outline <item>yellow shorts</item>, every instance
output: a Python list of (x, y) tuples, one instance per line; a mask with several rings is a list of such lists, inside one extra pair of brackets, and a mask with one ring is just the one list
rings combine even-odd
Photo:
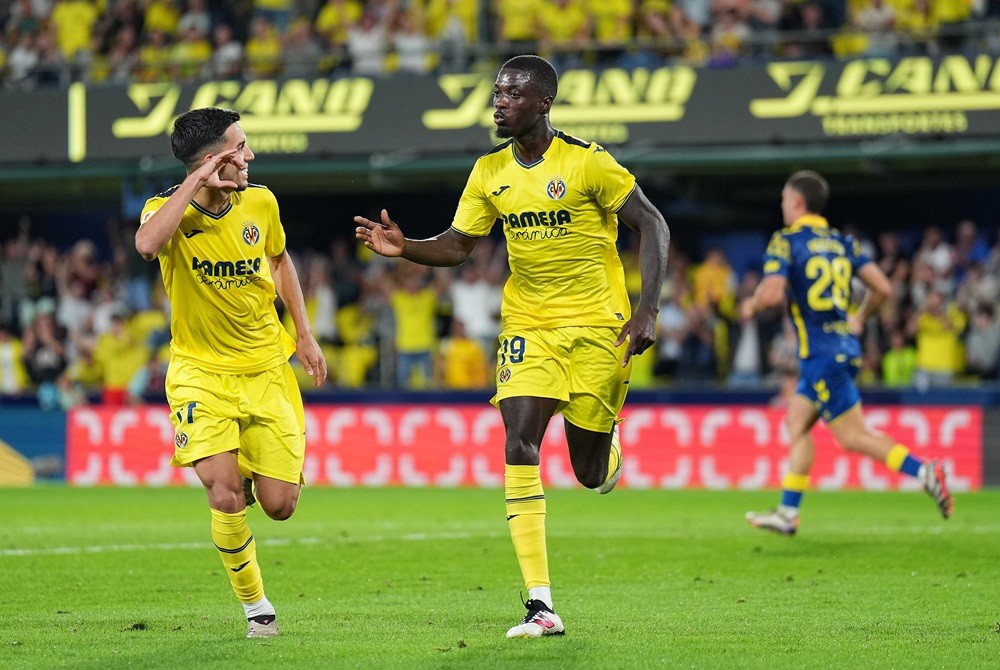
[(240, 471), (245, 477), (255, 473), (293, 483), (301, 483), (305, 448), (305, 420), (302, 399), (291, 365), (287, 363), (254, 374), (220, 374), (204, 371), (193, 363), (175, 358), (170, 361), (166, 381), (166, 392), (175, 429), (175, 452), (170, 464), (177, 466), (190, 466), (197, 460), (223, 452), (237, 451)]
[(567, 421), (581, 428), (597, 432), (610, 432), (624, 403), (627, 392), (631, 362), (626, 368), (621, 365), (628, 344), (614, 347), (620, 328), (572, 326), (550, 329), (512, 330), (501, 333), (497, 361), (497, 392), (491, 402), (498, 407), (501, 400), (512, 397), (542, 397), (560, 400), (557, 411), (562, 413)]

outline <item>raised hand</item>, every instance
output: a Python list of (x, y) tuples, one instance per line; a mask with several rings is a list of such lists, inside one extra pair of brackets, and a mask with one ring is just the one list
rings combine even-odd
[(232, 164), (240, 170), (247, 166), (243, 160), (241, 148), (234, 148), (212, 156), (206, 160), (200, 168), (193, 173), (201, 185), (206, 185), (214, 188), (236, 190), (240, 187), (236, 182), (224, 179), (220, 176), (220, 172), (226, 164)]
[(387, 210), (381, 209), (381, 222), (376, 222), (361, 216), (354, 217), (354, 221), (358, 224), (356, 231), (356, 238), (362, 241), (366, 246), (377, 254), (389, 257), (398, 257), (403, 254), (405, 243), (405, 238), (401, 230), (389, 217)]

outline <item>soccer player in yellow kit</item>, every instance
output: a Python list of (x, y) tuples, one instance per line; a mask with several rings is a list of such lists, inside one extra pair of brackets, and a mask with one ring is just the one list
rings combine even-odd
[[(185, 165), (188, 174), (182, 183), (146, 201), (135, 240), (137, 251), (148, 260), (159, 259), (164, 286), (171, 305), (171, 356), (166, 379), (166, 392), (175, 428), (173, 466), (192, 466), (206, 489), (211, 510), (211, 533), (237, 597), (243, 603), (248, 623), (247, 638), (278, 635), (275, 610), (265, 595), (253, 536), (246, 521), (246, 507), (257, 499), (267, 516), (279, 521), (291, 517), (299, 497), (305, 446), (305, 424), (302, 400), (288, 358), (295, 352), (317, 387), (325, 381), (328, 368), (311, 331), (295, 267), (285, 248), (286, 240), (275, 197), (267, 188), (248, 183), (248, 165), (254, 158), (235, 111), (215, 108), (191, 110), (176, 119), (170, 139), (174, 155)], [(280, 324), (273, 304), (278, 293), (294, 321), (298, 339), (295, 343)]]
[[(356, 237), (374, 252), (432, 266), (454, 266), (464, 262), (493, 225), (501, 225), (507, 241), (511, 275), (504, 289), (494, 402), (500, 409), (505, 427), (505, 486), (506, 512), (514, 547), (528, 593), (527, 616), (507, 632), (507, 637), (535, 637), (564, 633), (563, 623), (553, 610), (544, 527), (546, 508), (539, 468), (540, 445), (551, 416), (563, 413), (570, 458), (577, 479), (585, 486), (607, 494), (617, 483), (623, 464), (615, 426), (626, 395), (631, 358), (652, 346), (670, 233), (664, 219), (643, 194), (633, 176), (597, 144), (580, 141), (554, 129), (548, 119), (559, 81), (551, 64), (537, 56), (518, 56), (504, 63), (494, 85), (494, 120), (499, 138), (510, 138), (476, 161), (450, 228), (432, 239), (408, 240), (383, 209), (380, 223), (356, 216)], [(640, 234), (642, 291), (635, 312), (631, 316), (623, 269), (616, 247), (619, 220)]]

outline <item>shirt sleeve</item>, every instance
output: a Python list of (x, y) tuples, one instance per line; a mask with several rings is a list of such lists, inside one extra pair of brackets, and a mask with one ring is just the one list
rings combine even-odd
[(277, 201), (274, 195), (268, 189), (267, 194), (270, 200), (270, 214), (265, 242), (265, 253), (268, 257), (273, 258), (281, 255), (284, 251), (286, 247), (286, 234), (280, 219), (279, 208)]
[(623, 167), (600, 145), (595, 144), (588, 150), (584, 163), (584, 181), (591, 196), (598, 205), (606, 210), (616, 212), (622, 207), (629, 196), (635, 188), (636, 182), (635, 178), (628, 170)]
[[(159, 197), (154, 197), (147, 200), (140, 214), (140, 227), (146, 224), (153, 215), (162, 207), (167, 199)], [(160, 255), (167, 253), (173, 241), (173, 237), (171, 237), (160, 251)]]
[(787, 278), (789, 273), (789, 268), (791, 260), (790, 244), (788, 240), (781, 231), (777, 231), (772, 235), (765, 252), (763, 271), (763, 276), (778, 275)]
[(873, 262), (872, 258), (864, 252), (863, 247), (859, 240), (851, 236), (847, 236), (846, 239), (850, 261), (855, 272), (866, 264)]
[(455, 230), (466, 235), (474, 237), (483, 237), (488, 235), (494, 224), (498, 219), (499, 214), (488, 199), (482, 186), (480, 163), (478, 160), (471, 173), (461, 196), (452, 225)]

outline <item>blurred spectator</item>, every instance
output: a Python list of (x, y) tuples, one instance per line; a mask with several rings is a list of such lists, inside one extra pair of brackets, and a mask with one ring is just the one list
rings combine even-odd
[(897, 18), (896, 9), (885, 0), (867, 0), (866, 4), (857, 11), (854, 21), (856, 27), (864, 33), (867, 39), (867, 47), (864, 54), (871, 56), (889, 56), (896, 50), (898, 41), (896, 32)]
[(220, 23), (213, 31), (214, 48), (210, 66), (210, 73), (213, 78), (221, 80), (238, 78), (241, 74), (243, 69), (243, 45), (234, 39), (232, 28), (227, 23)]
[(347, 44), (349, 31), (358, 23), (362, 14), (362, 4), (354, 0), (327, 0), (320, 9), (314, 23), (314, 30), (324, 41), (331, 57), (330, 69), (337, 67), (347, 57)]
[(146, 40), (140, 48), (139, 57), (138, 74), (140, 81), (148, 83), (167, 80), (168, 76), (171, 58), (171, 49), (165, 32), (157, 30), (149, 31)]
[(954, 267), (954, 251), (951, 245), (947, 243), (941, 230), (938, 226), (929, 226), (925, 230), (919, 247), (914, 256), (914, 263), (924, 263), (930, 266), (934, 271), (936, 278), (940, 280), (951, 280)]
[(319, 75), (318, 64), (324, 52), (314, 38), (310, 22), (305, 18), (295, 20), (290, 26), (283, 40), (284, 45), (281, 57), (283, 61), (283, 74), (289, 78), (303, 78), (311, 80)]
[(20, 326), (25, 329), (39, 314), (46, 313), (52, 314), (57, 310), (59, 294), (59, 283), (58, 276), (60, 259), (58, 250), (54, 247), (38, 242), (31, 245), (28, 258), (29, 262), (25, 270), (25, 279), (27, 283), (27, 292), (20, 302)]
[(108, 83), (125, 84), (131, 81), (139, 62), (139, 48), (136, 30), (130, 26), (123, 26), (117, 32), (107, 57), (108, 75)]
[[(763, 376), (765, 364), (764, 334), (762, 330), (761, 323), (766, 316), (765, 314), (758, 314), (750, 319), (739, 318), (739, 322), (735, 323), (730, 340), (735, 343), (732, 349), (732, 353), (728, 383), (732, 386), (756, 386), (760, 384)], [(742, 300), (751, 297), (760, 280), (760, 274), (755, 271), (749, 271), (744, 274), (736, 293), (736, 303), (739, 304)]]
[(500, 285), (487, 279), (481, 264), (470, 260), (458, 268), (458, 277), (451, 282), (449, 293), (453, 311), (453, 318), (463, 324), (463, 332), (480, 343), (482, 350), (491, 357), (498, 347), (498, 337), (500, 330), (499, 320), (502, 289)]
[(582, 4), (582, 0), (553, 0), (541, 4), (537, 11), (537, 31), (540, 54), (550, 60), (558, 72), (583, 66), (583, 52), (591, 35), (592, 23)]
[(111, 315), (110, 328), (98, 337), (92, 354), (94, 363), (100, 372), (101, 386), (101, 403), (106, 406), (120, 406), (126, 404), (127, 400), (135, 401), (126, 396), (130, 382), (146, 365), (151, 353), (147, 348), (145, 342), (135, 336), (128, 328), (124, 310), (118, 309)]
[(959, 222), (956, 229), (955, 242), (953, 249), (953, 265), (956, 281), (961, 283), (965, 273), (971, 267), (983, 264), (989, 259), (990, 250), (984, 240), (980, 238), (977, 226), (974, 221), (966, 219)]
[(692, 280), (693, 302), (698, 308), (709, 309), (717, 312), (723, 304), (728, 302), (732, 306), (735, 286), (735, 276), (722, 249), (718, 247), (713, 247), (706, 253), (705, 260), (692, 271)]
[(154, 32), (161, 32), (166, 36), (174, 37), (178, 32), (180, 17), (177, 0), (148, 0), (145, 6), (143, 29), (146, 34), (150, 34)]
[(210, 61), (212, 53), (212, 47), (197, 25), (191, 24), (180, 35), (181, 39), (171, 48), (170, 65), (172, 77), (177, 82), (189, 82), (201, 77), (203, 66)]
[(465, 71), (469, 64), (470, 46), (479, 42), (478, 15), (480, 3), (476, 0), (428, 0), (424, 9), (426, 17), (426, 31), (429, 37), (437, 43), (441, 68), (451, 72)]
[(736, 0), (716, 0), (714, 11), (714, 22), (710, 31), (710, 40), (712, 53), (711, 64), (716, 67), (726, 67), (737, 64), (746, 50), (744, 46), (751, 36), (750, 28), (739, 11)]
[(433, 382), (433, 355), (437, 346), (435, 319), (438, 307), (439, 293), (437, 289), (426, 284), (424, 270), (415, 266), (403, 266), (399, 271), (402, 275), (397, 286), (389, 289), (388, 295), (395, 319), (396, 373), (397, 389), (427, 389)]
[(597, 43), (599, 50), (597, 56), (598, 62), (604, 64), (614, 64), (623, 56), (634, 35), (633, 22), (635, 8), (630, 0), (584, 0), (586, 8), (592, 23), (593, 36)]
[(946, 295), (939, 290), (932, 290), (927, 296), (922, 309), (913, 314), (907, 329), (909, 335), (916, 340), (917, 368), (914, 378), (914, 383), (921, 391), (931, 387), (947, 386), (952, 383), (956, 373), (962, 369), (964, 360), (961, 337), (966, 324), (967, 317), (958, 306), (948, 301)]
[[(28, 298), (29, 292), (28, 270), (30, 263), (30, 250), (28, 233), (31, 225), (27, 217), (22, 217), (20, 224), (20, 232), (17, 236), (7, 240), (3, 245), (0, 257), (0, 323), (17, 324), (20, 317), (21, 304)], [(27, 326), (24, 321), (20, 326)]]
[(914, 0), (912, 7), (902, 12), (897, 23), (903, 45), (902, 52), (926, 55), (936, 55), (939, 51), (937, 39), (939, 20), (932, 6), (932, 0)]
[(34, 86), (35, 81), (33, 76), (40, 61), (40, 55), (36, 46), (36, 34), (31, 32), (23, 32), (7, 58), (8, 79), (12, 83), (26, 88)]
[(293, 0), (253, 0), (254, 12), (254, 19), (262, 18), (275, 28), (277, 33), (280, 35), (286, 32), (292, 20), (294, 5)]
[(19, 397), (26, 392), (31, 381), (23, 362), (23, 345), (20, 339), (15, 337), (8, 323), (0, 320), (0, 397)]
[(67, 62), (72, 62), (83, 52), (90, 51), (93, 29), (99, 17), (99, 11), (90, 0), (57, 0), (49, 19), (50, 25), (53, 30), (58, 48)]
[(998, 358), (1000, 358), (1000, 325), (996, 318), (994, 304), (981, 304), (975, 309), (965, 343), (966, 351), (966, 371), (982, 379), (992, 380), (997, 378), (998, 368)]
[(392, 35), (392, 44), (397, 58), (398, 66), (397, 71), (402, 73), (419, 75), (428, 73), (432, 68), (433, 45), (425, 33), (422, 18), (419, 12), (412, 8), (400, 14), (396, 28)]
[(380, 20), (376, 13), (366, 10), (358, 23), (348, 31), (347, 50), (351, 63), (351, 70), (354, 75), (379, 77), (385, 74), (385, 58), (390, 45), (386, 19)]
[(791, 58), (805, 59), (831, 56), (832, 50), (828, 37), (831, 25), (827, 18), (822, 4), (816, 0), (806, 0), (799, 4), (786, 4), (785, 14), (780, 24), (782, 31), (788, 31), (795, 35), (784, 44), (784, 56)]
[(244, 51), (247, 65), (246, 76), (252, 79), (265, 79), (276, 76), (281, 70), (281, 56), (282, 46), (278, 31), (270, 21), (263, 16), (259, 16), (253, 20), (251, 37), (247, 40)]
[(468, 336), (461, 320), (453, 319), (450, 336), (442, 341), (440, 347), (440, 365), (442, 386), (447, 389), (461, 390), (485, 388), (491, 384), (486, 356), (479, 341)]
[(890, 388), (897, 388), (908, 387), (912, 385), (916, 368), (916, 349), (907, 343), (905, 336), (901, 330), (894, 330), (889, 334), (890, 348), (882, 357), (882, 374), (883, 384)]
[(211, 15), (208, 10), (206, 0), (186, 0), (185, 4), (186, 6), (184, 13), (179, 17), (177, 29), (180, 34), (184, 34), (193, 29), (200, 35), (206, 36), (211, 33), (212, 25)]
[(510, 57), (522, 53), (537, 53), (538, 47), (537, 18), (544, 0), (498, 0), (494, 5), (497, 21), (497, 41), (501, 60), (505, 60)]
[(130, 28), (137, 43), (143, 27), (143, 17), (137, 5), (137, 0), (118, 0), (108, 5), (107, 13), (100, 20), (96, 29), (100, 39), (100, 50), (106, 53), (112, 49), (120, 33)]
[(52, 315), (45, 313), (38, 315), (25, 332), (23, 339), (23, 359), (25, 367), (32, 382), (37, 388), (38, 401), (43, 410), (56, 410), (61, 406), (59, 382), (68, 366), (68, 359), (66, 353), (66, 334), (65, 329), (58, 327)]

